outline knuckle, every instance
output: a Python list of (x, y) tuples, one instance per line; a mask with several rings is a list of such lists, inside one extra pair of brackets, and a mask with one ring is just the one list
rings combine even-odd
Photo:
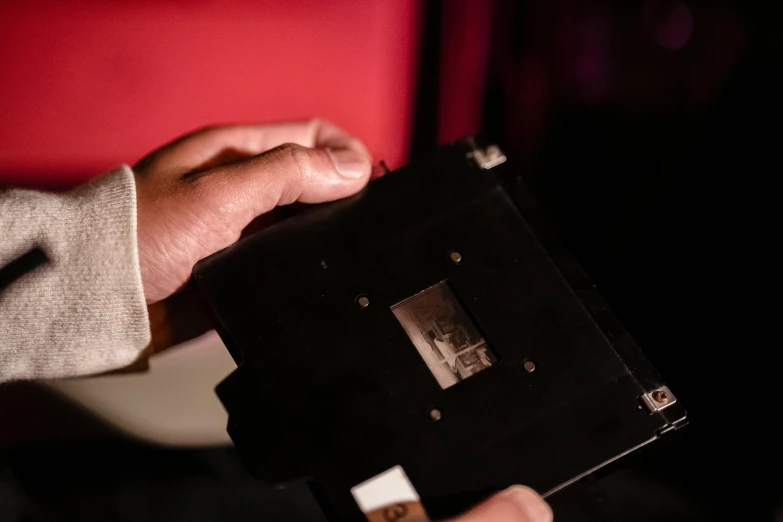
[(310, 149), (294, 143), (287, 143), (279, 146), (279, 152), (285, 157), (285, 161), (299, 178), (308, 178), (312, 176), (313, 172), (313, 163)]
[(224, 124), (212, 124), (206, 125), (201, 127), (189, 134), (192, 136), (203, 135), (211, 133), (225, 129), (228, 126)]
[(315, 133), (323, 129), (335, 127), (335, 125), (330, 121), (324, 118), (320, 117), (314, 117), (307, 122), (312, 132)]
[(333, 135), (336, 133), (342, 134), (343, 133), (335, 124), (328, 120), (320, 117), (316, 117), (308, 120), (309, 134), (315, 143), (319, 142), (319, 138), (328, 135)]
[(326, 123), (323, 119), (316, 117), (308, 120), (308, 134), (313, 143), (317, 143), (319, 134), (322, 132), (325, 127)]

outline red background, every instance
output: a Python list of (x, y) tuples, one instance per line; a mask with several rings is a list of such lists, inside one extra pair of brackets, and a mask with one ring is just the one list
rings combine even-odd
[(392, 168), (405, 162), (411, 132), (421, 12), (416, 0), (374, 1), (359, 0), (262, 2), (249, 0), (149, 1), (100, 2), (91, 0), (69, 3), (46, 0), (34, 0), (16, 3), (0, 2), (0, 71), (0, 182), (33, 186), (67, 186), (89, 178), (123, 162), (131, 164), (152, 149), (189, 130), (217, 122), (280, 121), (318, 116), (331, 120), (364, 140), (377, 160), (384, 159)]

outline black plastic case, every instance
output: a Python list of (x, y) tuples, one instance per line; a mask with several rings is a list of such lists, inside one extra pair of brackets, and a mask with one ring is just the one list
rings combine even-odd
[[(525, 484), (548, 494), (685, 424), (685, 411), (605, 305), (591, 283), (548, 228), (513, 171), (496, 148), (480, 146), (472, 138), (440, 148), (430, 160), (405, 167), (376, 180), (356, 197), (307, 209), (199, 263), (193, 273), (214, 315), (217, 329), (239, 367), (216, 389), (229, 414), (228, 432), (255, 475), (273, 485), (308, 480), (330, 520), (363, 520), (349, 489), (396, 464), (404, 467), (432, 519), (451, 516), (488, 494), (512, 484)], [(390, 308), (435, 284), (446, 281), (497, 357), (495, 364), (446, 389), (441, 388)]]

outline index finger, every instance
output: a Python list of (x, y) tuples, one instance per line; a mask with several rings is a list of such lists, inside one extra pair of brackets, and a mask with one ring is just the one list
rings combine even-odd
[(183, 136), (162, 147), (140, 161), (139, 165), (151, 166), (168, 171), (172, 170), (186, 172), (207, 163), (213, 158), (227, 151), (231, 151), (246, 157), (257, 155), (286, 143), (292, 143), (311, 148), (350, 149), (360, 154), (370, 160), (370, 154), (360, 141), (330, 122), (318, 118), (306, 121), (264, 124), (231, 124), (206, 127)]

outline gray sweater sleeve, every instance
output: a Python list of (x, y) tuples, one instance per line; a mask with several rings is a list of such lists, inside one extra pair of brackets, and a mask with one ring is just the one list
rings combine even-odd
[(135, 361), (150, 341), (150, 329), (140, 273), (136, 234), (136, 198), (134, 177), (130, 167), (124, 166), (84, 186), (63, 195), (21, 190), (0, 192), (0, 382), (21, 379), (65, 377), (101, 372), (126, 366)]

